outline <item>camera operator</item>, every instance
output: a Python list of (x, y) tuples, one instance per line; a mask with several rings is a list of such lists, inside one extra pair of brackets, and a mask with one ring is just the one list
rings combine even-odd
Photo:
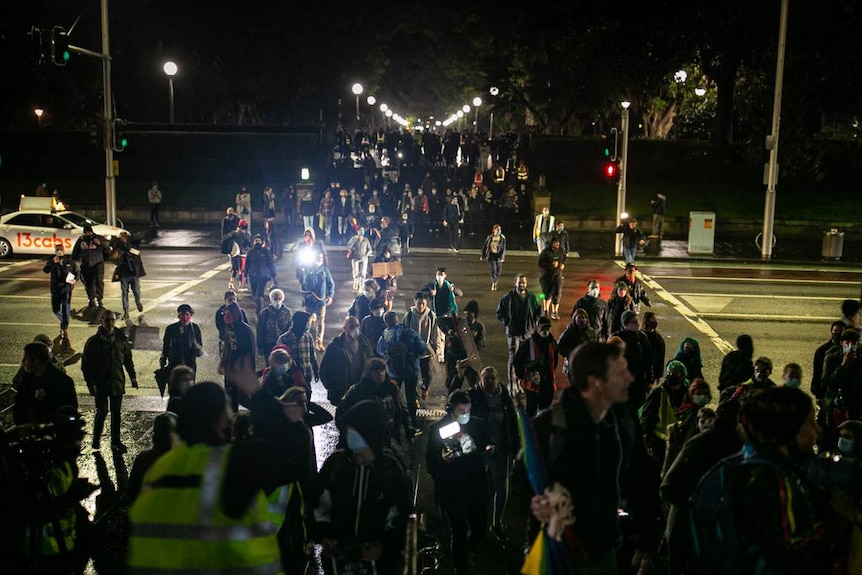
[(33, 342), (25, 345), (21, 368), (21, 376), (18, 382), (13, 409), (13, 420), (16, 425), (36, 423), (44, 423), (63, 406), (70, 406), (77, 411), (78, 403), (73, 381), (70, 377), (52, 365), (50, 352), (47, 346), (42, 343)]
[[(84, 479), (79, 479), (76, 459), (81, 450), (83, 421), (72, 407), (65, 407), (49, 418), (45, 425), (26, 425), (13, 427), (4, 434), (2, 442), (3, 466), (1, 485), (11, 500), (2, 510), (10, 515), (1, 519), (10, 536), (2, 538), (11, 553), (4, 554), (4, 558), (11, 557), (11, 573), (29, 573), (50, 574), (57, 573), (82, 574), (90, 555), (92, 539), (91, 528), (87, 514), (79, 502), (96, 489)], [(4, 567), (10, 564), (4, 559)]]
[(446, 410), (447, 414), (430, 428), (426, 453), (426, 466), (434, 480), (436, 497), (449, 521), (451, 536), (450, 547), (456, 575), (467, 574), (470, 550), (483, 541), (487, 529), (486, 494), (486, 477), (484, 467), (484, 454), (493, 454), (494, 448), (490, 441), (485, 424), (481, 419), (470, 417), (471, 399), (467, 392), (459, 390), (449, 394)]

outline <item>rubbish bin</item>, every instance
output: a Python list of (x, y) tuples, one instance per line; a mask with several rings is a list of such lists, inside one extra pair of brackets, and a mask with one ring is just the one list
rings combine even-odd
[(839, 259), (843, 256), (844, 233), (835, 228), (834, 228), (824, 232), (822, 240), (822, 258), (827, 259)]

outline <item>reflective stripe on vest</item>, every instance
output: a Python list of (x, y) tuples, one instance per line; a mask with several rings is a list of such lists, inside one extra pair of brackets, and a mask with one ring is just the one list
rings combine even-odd
[(130, 510), (131, 530), (127, 570), (129, 574), (175, 575), (182, 573), (233, 575), (275, 575), (282, 572), (280, 556), (273, 526), (269, 522), (264, 494), (260, 491), (242, 518), (234, 519), (225, 516), (221, 506), (222, 491), (231, 446), (214, 447), (203, 445), (181, 445), (162, 456), (145, 476), (142, 492)]

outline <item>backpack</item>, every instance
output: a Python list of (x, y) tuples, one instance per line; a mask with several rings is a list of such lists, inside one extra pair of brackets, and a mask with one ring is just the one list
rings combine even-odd
[[(747, 546), (737, 523), (737, 517), (740, 512), (738, 498), (743, 487), (740, 482), (745, 467), (755, 465), (777, 467), (774, 463), (756, 455), (750, 456), (740, 453), (721, 460), (703, 476), (689, 500), (688, 517), (692, 540), (692, 558), (700, 573), (728, 575), (738, 573), (755, 558), (755, 548)], [(761, 556), (757, 558), (752, 573), (761, 574), (765, 567), (765, 559)]]
[(233, 246), (234, 242), (233, 235), (229, 234), (222, 240), (221, 247), (221, 254), (226, 255), (232, 254)]
[(389, 346), (386, 351), (386, 363), (391, 373), (400, 378), (411, 378), (416, 376), (413, 355), (409, 352), (406, 344), (404, 341), (405, 330), (402, 328), (397, 338)]

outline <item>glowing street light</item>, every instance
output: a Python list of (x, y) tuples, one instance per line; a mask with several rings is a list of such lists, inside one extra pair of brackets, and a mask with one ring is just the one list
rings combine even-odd
[(356, 102), (356, 116), (357, 122), (360, 118), (359, 97), (363, 91), (363, 86), (359, 83), (355, 83), (352, 87), (352, 91), (355, 96)]
[(479, 108), (482, 104), (482, 99), (478, 96), (473, 98), (472, 102), (475, 109), (475, 113), (474, 128), (478, 134), (478, 120)]
[(387, 118), (387, 127), (391, 129), (391, 119), (393, 115), (394, 114), (392, 110), (387, 108), (384, 113)]
[(699, 97), (703, 97), (706, 93), (706, 89), (704, 88), (699, 87), (694, 89), (695, 94)]
[(37, 118), (38, 125), (41, 129), (41, 120), (44, 113), (44, 109), (40, 108), (34, 108), (34, 113)]
[[(490, 113), (489, 134), (489, 138), (493, 138), (494, 111), (492, 105)], [(490, 95), (496, 100), (496, 96), (499, 94), (499, 88), (493, 85), (489, 90)]]
[(489, 89), (489, 93), (493, 96), (497, 96), (499, 93), (499, 88), (495, 87), (497, 86), (493, 86)]
[(172, 61), (168, 61), (164, 63), (163, 68), (164, 73), (168, 76), (169, 82), (169, 123), (174, 124), (174, 94), (173, 77), (178, 73), (178, 65)]
[(379, 107), (380, 111), (385, 114), (388, 109), (388, 105), (384, 103), (381, 103)]

